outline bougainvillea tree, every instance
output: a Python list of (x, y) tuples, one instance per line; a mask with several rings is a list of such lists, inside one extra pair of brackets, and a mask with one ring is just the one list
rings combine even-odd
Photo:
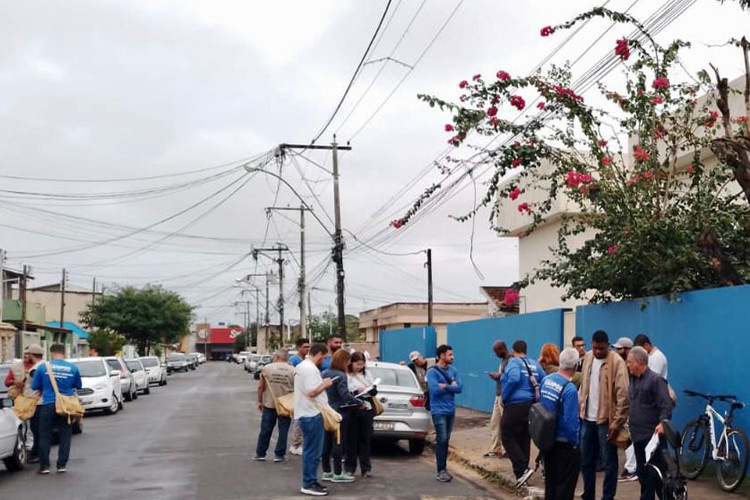
[[(511, 205), (528, 221), (527, 234), (540, 226), (560, 198), (566, 197), (579, 208), (563, 219), (552, 256), (515, 286), (516, 291), (534, 280), (546, 280), (565, 290), (565, 297), (588, 298), (596, 302), (632, 298), (743, 283), (750, 278), (750, 189), (743, 192), (745, 179), (750, 187), (750, 163), (744, 180), (741, 167), (749, 152), (750, 79), (747, 84), (746, 113), (731, 117), (726, 101), (729, 90), (719, 93), (706, 72), (686, 83), (674, 82), (679, 53), (690, 45), (679, 40), (667, 46), (658, 45), (635, 18), (599, 7), (561, 25), (542, 28), (541, 35), (553, 37), (580, 22), (597, 16), (636, 26), (638, 37), (612, 40), (612, 57), (621, 67), (623, 80), (609, 89), (600, 84), (601, 105), (591, 106), (572, 83), (574, 76), (568, 67), (556, 67), (528, 76), (518, 76), (506, 67), (488, 78), (477, 75), (459, 83), (460, 97), (456, 103), (433, 96), (420, 96), (425, 102), (451, 113), (452, 121), (444, 126), (450, 144), (461, 148), (472, 135), (510, 137), (499, 146), (480, 149), (481, 159), (494, 170), (481, 204), (459, 220), (473, 217), (478, 209), (489, 208), (491, 225), (502, 234), (507, 230), (496, 226), (498, 209)], [(404, 217), (394, 222), (403, 227), (435, 189), (433, 185)], [(570, 237), (586, 233), (583, 245), (569, 246)], [(545, 196), (529, 196), (529, 189), (541, 189)], [(518, 119), (518, 112), (529, 109), (526, 118)], [(747, 53), (747, 42), (738, 42)], [(510, 302), (518, 293), (506, 297)]]

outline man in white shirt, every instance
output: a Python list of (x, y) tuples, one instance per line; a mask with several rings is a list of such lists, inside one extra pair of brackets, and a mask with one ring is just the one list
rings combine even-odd
[(303, 434), (302, 470), (303, 474), (301, 493), (314, 496), (324, 496), (328, 494), (328, 490), (318, 482), (318, 468), (322, 454), (324, 435), (323, 419), (317, 405), (328, 405), (326, 389), (332, 385), (332, 378), (322, 379), (320, 368), (328, 351), (327, 345), (316, 343), (310, 349), (307, 359), (298, 364), (295, 369), (294, 392), (294, 416)]
[(668, 380), (668, 362), (666, 357), (662, 351), (652, 344), (648, 336), (644, 334), (639, 334), (634, 341), (634, 345), (642, 347), (649, 353), (648, 368), (666, 380)]

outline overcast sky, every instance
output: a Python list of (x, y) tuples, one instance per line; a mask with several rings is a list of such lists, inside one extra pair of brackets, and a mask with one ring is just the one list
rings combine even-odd
[[(5, 3), (0, 21), (0, 169), (1, 175), (40, 178), (46, 181), (0, 178), (0, 246), (8, 251), (8, 266), (32, 265), (36, 285), (58, 282), (64, 266), (74, 288), (90, 288), (94, 277), (103, 285), (159, 283), (184, 295), (209, 321), (240, 321), (232, 302), (240, 300), (240, 290), (232, 286), (237, 277), (274, 268), (269, 259), (242, 258), (254, 246), (283, 242), (292, 249), (286, 268), (287, 317), (297, 318), (295, 286), (299, 270), (299, 234), (294, 211), (266, 217), (265, 206), (300, 206), (290, 189), (263, 173), (242, 179), (241, 159), (257, 159), (281, 143), (307, 143), (317, 134), (334, 109), (370, 39), (385, 6), (386, 0), (241, 2), (225, 0), (31, 1)], [(457, 99), (457, 82), (476, 73), (493, 76), (499, 69), (525, 75), (569, 34), (540, 38), (539, 28), (566, 20), (599, 2), (456, 0), (394, 0), (375, 48), (338, 115), (318, 143), (331, 143), (333, 133), (353, 151), (340, 153), (343, 226), (371, 248), (360, 245), (348, 232), (346, 261), (347, 313), (397, 301), (423, 301), (427, 297), (423, 255), (393, 256), (433, 248), (436, 301), (480, 301), (480, 285), (507, 285), (518, 279), (517, 241), (499, 238), (489, 230), (486, 212), (476, 217), (473, 266), (470, 260), (471, 223), (457, 223), (447, 216), (467, 212), (474, 202), (474, 184), (466, 180), (450, 199), (413, 225), (397, 231), (387, 227), (428, 186), (442, 177), (431, 164), (446, 149), (445, 115), (417, 100), (418, 92)], [(743, 62), (737, 49), (709, 47), (746, 33), (749, 17), (732, 3), (699, 0), (657, 38), (663, 43), (679, 36), (695, 44), (682, 60), (692, 74), (714, 61), (729, 78), (741, 74)], [(279, 165), (272, 161), (264, 167), (283, 176), (307, 201), (330, 231), (333, 201), (329, 153), (307, 151), (301, 156)], [(335, 310), (333, 266), (327, 266), (331, 243), (324, 229), (308, 214), (307, 263), (314, 312)], [(604, 20), (593, 20), (550, 61), (559, 64), (576, 58), (610, 27)], [(631, 30), (617, 26), (602, 37), (573, 69), (579, 75), (613, 49), (615, 40)], [(159, 176), (222, 166), (192, 174), (134, 181), (54, 182), (49, 179), (107, 180)], [(663, 3), (637, 0), (630, 11), (643, 20)], [(609, 0), (608, 7), (624, 11), (632, 0)], [(605, 81), (614, 88), (623, 78), (617, 69)], [(224, 188), (220, 193), (189, 210), (185, 209)], [(475, 186), (480, 197), (485, 188), (480, 177)], [(470, 152), (450, 153), (459, 159)]]

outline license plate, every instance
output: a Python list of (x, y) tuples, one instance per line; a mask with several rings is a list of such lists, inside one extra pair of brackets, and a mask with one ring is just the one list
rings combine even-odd
[(83, 401), (81, 402), (83, 406), (86, 406), (91, 405), (92, 402), (90, 401)]
[(388, 406), (388, 408), (395, 409), (408, 409), (408, 404), (404, 403), (389, 403)]
[(373, 428), (374, 430), (385, 431), (391, 431), (395, 429), (395, 423), (393, 422), (380, 422), (377, 421), (373, 422)]

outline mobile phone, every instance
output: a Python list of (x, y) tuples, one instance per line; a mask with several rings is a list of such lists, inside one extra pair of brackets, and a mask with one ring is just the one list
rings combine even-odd
[(329, 380), (334, 381), (335, 381), (340, 378), (340, 376), (336, 376), (334, 377), (333, 377)]

